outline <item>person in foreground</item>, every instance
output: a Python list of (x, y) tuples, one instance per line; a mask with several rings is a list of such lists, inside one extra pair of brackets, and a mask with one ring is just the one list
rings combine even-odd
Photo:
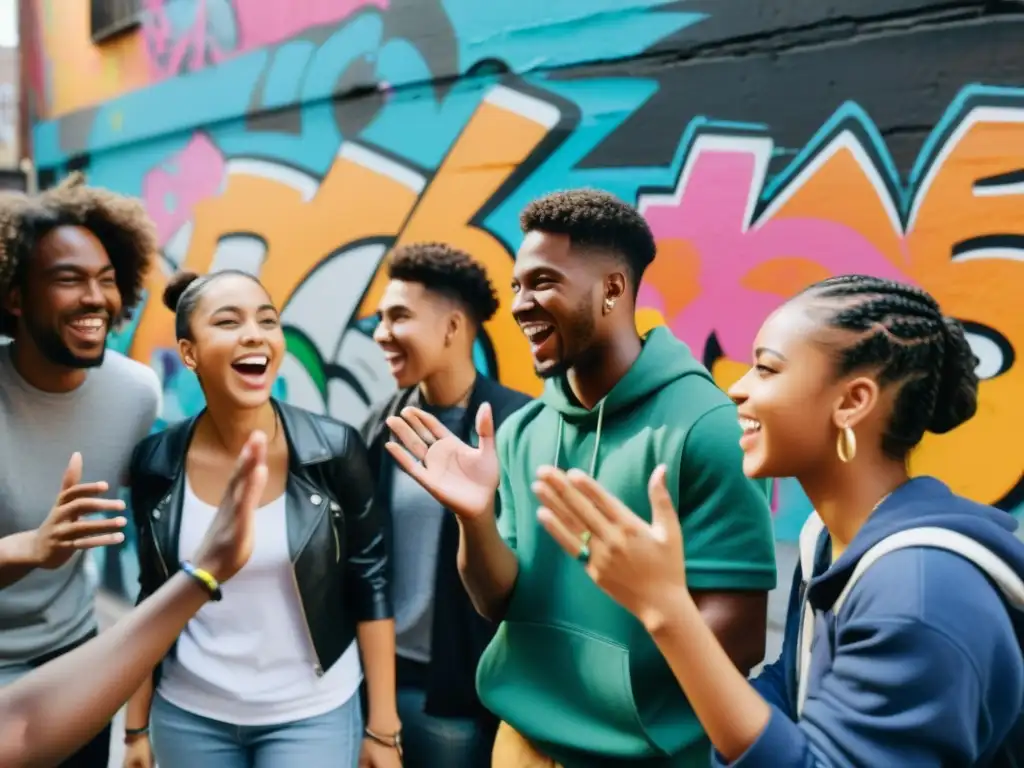
[[(126, 482), (132, 448), (150, 431), (160, 407), (160, 385), (154, 370), (106, 347), (109, 333), (125, 320), (142, 296), (142, 282), (157, 248), (156, 230), (140, 201), (87, 185), (78, 172), (39, 195), (0, 194), (0, 337), (10, 337), (11, 343), (0, 342), (0, 537), (0, 561), (6, 563), (0, 575), (0, 686), (85, 643), (97, 634), (94, 595), (97, 580), (81, 544), (115, 544), (123, 538), (124, 503), (116, 497)], [(108, 768), (111, 733), (107, 728), (64, 763), (64, 768)]]
[(17, 682), (0, 689), (0, 764), (8, 768), (55, 765), (88, 742), (103, 729), (143, 679), (149, 675), (189, 620), (208, 602), (219, 597), (221, 585), (230, 580), (249, 559), (253, 546), (254, 512), (267, 481), (266, 436), (257, 430), (248, 437), (240, 452), (215, 515), (197, 550), (189, 574), (181, 570), (146, 600), (104, 633), (21, 677)]
[[(566, 559), (537, 523), (533, 476), (540, 465), (579, 467), (622, 496), (641, 514), (649, 513), (644, 480), (659, 462), (669, 464), (670, 492), (681, 513), (675, 519), (693, 543), (688, 570), (697, 606), (735, 664), (746, 673), (764, 658), (767, 595), (776, 579), (767, 485), (743, 477), (736, 408), (686, 346), (661, 327), (640, 338), (633, 318), (640, 279), (655, 255), (654, 237), (637, 210), (603, 191), (575, 190), (539, 198), (524, 210), (521, 221), (525, 236), (515, 262), (512, 312), (528, 340), (537, 373), (547, 380), (543, 395), (508, 417), (495, 440), (491, 407), (483, 405), (476, 415), (479, 447), (466, 446), (430, 414), (411, 408), (387, 422), (400, 442), (387, 446), (402, 467), (458, 516), (460, 527), (459, 567), (469, 593), (480, 613), (502, 623), (481, 660), (477, 680), (481, 702), (503, 720), (494, 743), (493, 764), (501, 767), (707, 766), (709, 743), (664, 659), (639, 622), (593, 585), (581, 563)], [(495, 489), (500, 489), (501, 518), (495, 516)]]
[[(955, 495), (936, 478), (907, 476), (906, 457), (927, 430), (942, 435), (972, 417), (976, 409), (976, 360), (958, 322), (944, 316), (931, 296), (918, 288), (856, 274), (816, 283), (775, 312), (764, 324), (755, 341), (753, 369), (731, 389), (743, 428), (744, 471), (750, 476), (796, 476), (816, 509), (806, 548), (810, 582), (795, 578), (781, 658), (750, 684), (737, 671), (697, 611), (688, 583), (683, 548), (662, 467), (649, 478), (653, 522), (643, 521), (612, 493), (581, 474), (543, 467), (539, 472), (540, 522), (571, 556), (578, 553), (580, 530), (591, 531), (588, 572), (598, 585), (641, 620), (670, 664), (716, 748), (714, 763), (741, 766), (962, 766), (1021, 765), (1020, 732), (1024, 671), (1019, 637), (1024, 629), (1024, 545), (1014, 537), (1015, 520), (1008, 514)], [(929, 532), (929, 543), (894, 548), (894, 541), (911, 542), (923, 529)]]
[[(143, 440), (134, 452), (131, 467), (131, 503), (139, 538), (141, 600), (158, 589), (192, 556), (214, 512), (232, 457), (254, 428), (268, 434), (268, 477), (255, 519), (253, 557), (226, 589), (224, 602), (205, 606), (188, 624), (151, 681), (147, 679), (131, 701), (126, 718), (127, 766), (151, 766), (149, 728), (152, 715), (153, 751), (160, 768), (323, 768), (334, 767), (399, 768), (401, 748), (395, 694), (394, 634), (384, 540), (365, 448), (356, 428), (271, 399), (270, 391), (286, 350), (279, 314), (261, 283), (248, 273), (226, 270), (202, 277), (188, 272), (177, 276), (166, 286), (165, 303), (175, 311), (175, 329), (183, 362), (197, 374), (208, 406), (200, 414)], [(365, 670), (370, 714), (364, 731), (360, 688)]]
[(477, 372), (473, 354), (482, 326), (498, 311), (498, 298), (484, 268), (465, 253), (442, 243), (413, 243), (391, 253), (387, 266), (389, 280), (378, 307), (379, 323), (374, 333), (400, 389), (370, 413), (363, 428), (388, 536), (395, 605), (399, 715), (402, 721), (406, 768), (481, 768), (489, 765), (497, 721), (479, 702), (474, 681), (478, 662), (497, 626), (477, 614), (459, 577), (456, 560), (460, 532), (456, 518), (395, 464), (384, 447), (391, 434), (385, 421), (407, 407), (419, 407), (435, 416), (462, 440), (475, 445), (474, 416), (481, 403), (489, 403), (497, 425), (530, 399)]

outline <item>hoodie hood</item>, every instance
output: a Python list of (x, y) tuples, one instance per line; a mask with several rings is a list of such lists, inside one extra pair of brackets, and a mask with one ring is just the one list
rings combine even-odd
[[(809, 587), (813, 592), (812, 603), (819, 605), (829, 604), (837, 598), (862, 556), (879, 541), (900, 531), (922, 527), (935, 527), (957, 532), (981, 544), (1002, 560), (1019, 576), (1024, 578), (1024, 543), (1014, 534), (1019, 524), (1009, 513), (956, 495), (942, 482), (932, 477), (920, 477), (909, 480), (890, 494), (871, 515), (840, 558), (823, 573), (811, 580)], [(1013, 616), (1019, 633), (1024, 633), (1024, 616)]]
[(541, 400), (560, 415), (555, 444), (554, 466), (559, 466), (564, 430), (566, 422), (585, 429), (596, 421), (596, 437), (589, 464), (589, 475), (595, 476), (601, 445), (602, 432), (606, 418), (610, 418), (619, 412), (626, 411), (639, 402), (653, 395), (668, 385), (686, 376), (698, 375), (714, 383), (711, 374), (694, 357), (686, 344), (678, 339), (664, 325), (653, 329), (643, 338), (640, 355), (627, 372), (598, 404), (595, 409), (587, 409), (577, 401), (564, 376), (555, 377), (546, 383)]
[(547, 380), (541, 399), (544, 403), (558, 412), (567, 422), (584, 422), (596, 418), (601, 411), (604, 417), (609, 417), (649, 397), (672, 382), (689, 375), (698, 375), (713, 381), (707, 369), (696, 360), (687, 345), (673, 336), (667, 327), (659, 326), (650, 331), (643, 339), (640, 355), (628, 371), (600, 402), (595, 409), (588, 409), (578, 403), (563, 375)]

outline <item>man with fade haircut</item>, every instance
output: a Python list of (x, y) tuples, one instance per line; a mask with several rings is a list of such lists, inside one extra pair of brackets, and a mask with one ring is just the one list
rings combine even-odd
[[(85, 519), (95, 513), (121, 512), (125, 505), (116, 496), (126, 481), (130, 457), (136, 443), (150, 431), (160, 406), (160, 385), (153, 370), (106, 348), (107, 334), (140, 301), (144, 275), (157, 248), (155, 231), (140, 201), (86, 186), (78, 173), (56, 187), (35, 196), (12, 194), (0, 198), (0, 335), (11, 339), (0, 343), (0, 537), (3, 588), (0, 592), (0, 685), (7, 685), (33, 669), (83, 644), (98, 633), (94, 607), (95, 580), (81, 550), (121, 541), (125, 517)], [(109, 727), (62, 765), (85, 768), (107, 768), (111, 733)]]
[(385, 513), (396, 614), (398, 700), (407, 768), (475, 768), (489, 765), (497, 720), (480, 704), (474, 684), (478, 660), (492, 637), (496, 626), (476, 613), (458, 574), (459, 526), (453, 516), (390, 458), (384, 446), (391, 435), (385, 420), (410, 406), (430, 413), (460, 439), (474, 445), (479, 441), (473, 417), (482, 403), (488, 403), (498, 424), (529, 400), (528, 396), (507, 388), (478, 372), (474, 357), (482, 326), (498, 311), (497, 294), (483, 266), (461, 251), (443, 243), (417, 243), (395, 249), (387, 263), (389, 281), (378, 306), (378, 324), (373, 337), (384, 353), (400, 390), (368, 416), (363, 432), (378, 479), (377, 496)]
[[(687, 546), (687, 578), (700, 611), (738, 668), (745, 673), (762, 660), (765, 648), (767, 596), (777, 581), (767, 484), (755, 484), (743, 475), (736, 408), (685, 344), (661, 326), (640, 337), (634, 321), (640, 280), (657, 252), (653, 235), (637, 209), (602, 191), (575, 190), (552, 194), (532, 202), (520, 216), (524, 239), (515, 263), (513, 314), (528, 340), (537, 374), (546, 380), (543, 396), (507, 419), (495, 441), (492, 417), (485, 406), (478, 415), (479, 447), (463, 444), (427, 412), (408, 410), (388, 423), (406, 448), (388, 446), (405, 470), (458, 515), (461, 529), (459, 564), (466, 587), (479, 611), (502, 624), (480, 662), (477, 686), (482, 702), (502, 719), (494, 750), (494, 767), (708, 766), (710, 744), (671, 671), (641, 623), (599, 589), (587, 575), (589, 533), (579, 525), (579, 553), (575, 561), (540, 527), (534, 479), (550, 475), (550, 467), (585, 471), (642, 517), (651, 518), (647, 481), (658, 464), (668, 466), (668, 484)], [(500, 488), (502, 515), (494, 515), (494, 488)]]

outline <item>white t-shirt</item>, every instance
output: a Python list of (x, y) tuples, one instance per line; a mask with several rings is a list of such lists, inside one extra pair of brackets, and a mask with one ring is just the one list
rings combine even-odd
[[(166, 659), (157, 692), (173, 705), (200, 716), (237, 725), (270, 725), (315, 717), (339, 707), (358, 691), (363, 676), (357, 644), (354, 640), (339, 659), (321, 677), (317, 677), (315, 655), (302, 610), (288, 549), (285, 495), (257, 510), (253, 553), (247, 564), (222, 588), (223, 600), (206, 604), (188, 624), (177, 641), (176, 653)], [(187, 482), (179, 540), (179, 558), (191, 561), (216, 512), (216, 508), (199, 500)]]

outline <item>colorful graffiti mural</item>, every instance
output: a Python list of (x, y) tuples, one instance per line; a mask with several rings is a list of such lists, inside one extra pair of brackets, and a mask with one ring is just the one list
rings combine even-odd
[[(1015, 393), (1024, 383), (1016, 355), (1024, 340), (1024, 317), (1015, 311), (1024, 271), (1024, 95), (1004, 70), (987, 85), (966, 66), (933, 89), (911, 88), (920, 97), (913, 130), (898, 130), (892, 98), (880, 102), (849, 61), (900, 56), (908, 41), (854, 41), (831, 65), (800, 70), (823, 95), (811, 114), (752, 95), (748, 103), (716, 102), (723, 63), (642, 67), (648, 58), (725, 38), (729, 25), (705, 3), (592, 0), (558, 6), (525, 0), (494, 2), (486, 22), (464, 2), (425, 3), (422, 28), (412, 25), (409, 8), (398, 2), (307, 3), (287, 21), (239, 1), (150, 2), (141, 34), (157, 67), (135, 91), (35, 126), (37, 161), (50, 181), (73, 167), (85, 170), (91, 182), (143, 197), (160, 233), (163, 268), (150, 276), (148, 295), (155, 296), (174, 269), (242, 268), (259, 274), (283, 308), (289, 346), (278, 393), (294, 403), (356, 423), (393, 385), (371, 335), (385, 252), (399, 242), (444, 239), (472, 252), (488, 266), (507, 308), (520, 209), (530, 198), (574, 185), (603, 187), (638, 205), (656, 233), (659, 254), (640, 291), (639, 327), (667, 324), (700, 355), (724, 387), (746, 366), (754, 334), (767, 313), (808, 283), (833, 273), (862, 271), (916, 283), (934, 293), (946, 310), (966, 323), (982, 379), (978, 417), (949, 435), (928, 437), (912, 460), (913, 471), (939, 474), (961, 493), (1013, 510), (1024, 501), (1024, 453), (1007, 430), (1024, 409)], [(114, 344), (159, 371), (165, 386), (164, 420), (178, 419), (202, 407), (198, 383), (177, 361), (170, 314), (150, 299)], [(480, 368), (525, 391), (538, 393), (525, 342), (505, 311), (488, 324), (479, 353)], [(914, 45), (986, 46), (991, 54), (1015, 43), (1004, 22), (980, 31), (953, 25)], [(779, 539), (791, 540), (808, 509), (798, 487), (781, 482), (776, 522)], [(763, 58), (749, 77), (773, 77), (777, 96), (796, 74)], [(667, 111), (665, 97), (697, 81), (708, 87)], [(105, 570), (130, 585), (133, 566), (127, 556)], [(915, 5), (872, 1), (857, 6), (861, 14)], [(49, 18), (44, 38), (61, 39), (60, 21)], [(820, 6), (801, 3), (803, 24)], [(732, 10), (734, 30), (750, 22)], [(1024, 84), (1024, 65), (1008, 70)]]

